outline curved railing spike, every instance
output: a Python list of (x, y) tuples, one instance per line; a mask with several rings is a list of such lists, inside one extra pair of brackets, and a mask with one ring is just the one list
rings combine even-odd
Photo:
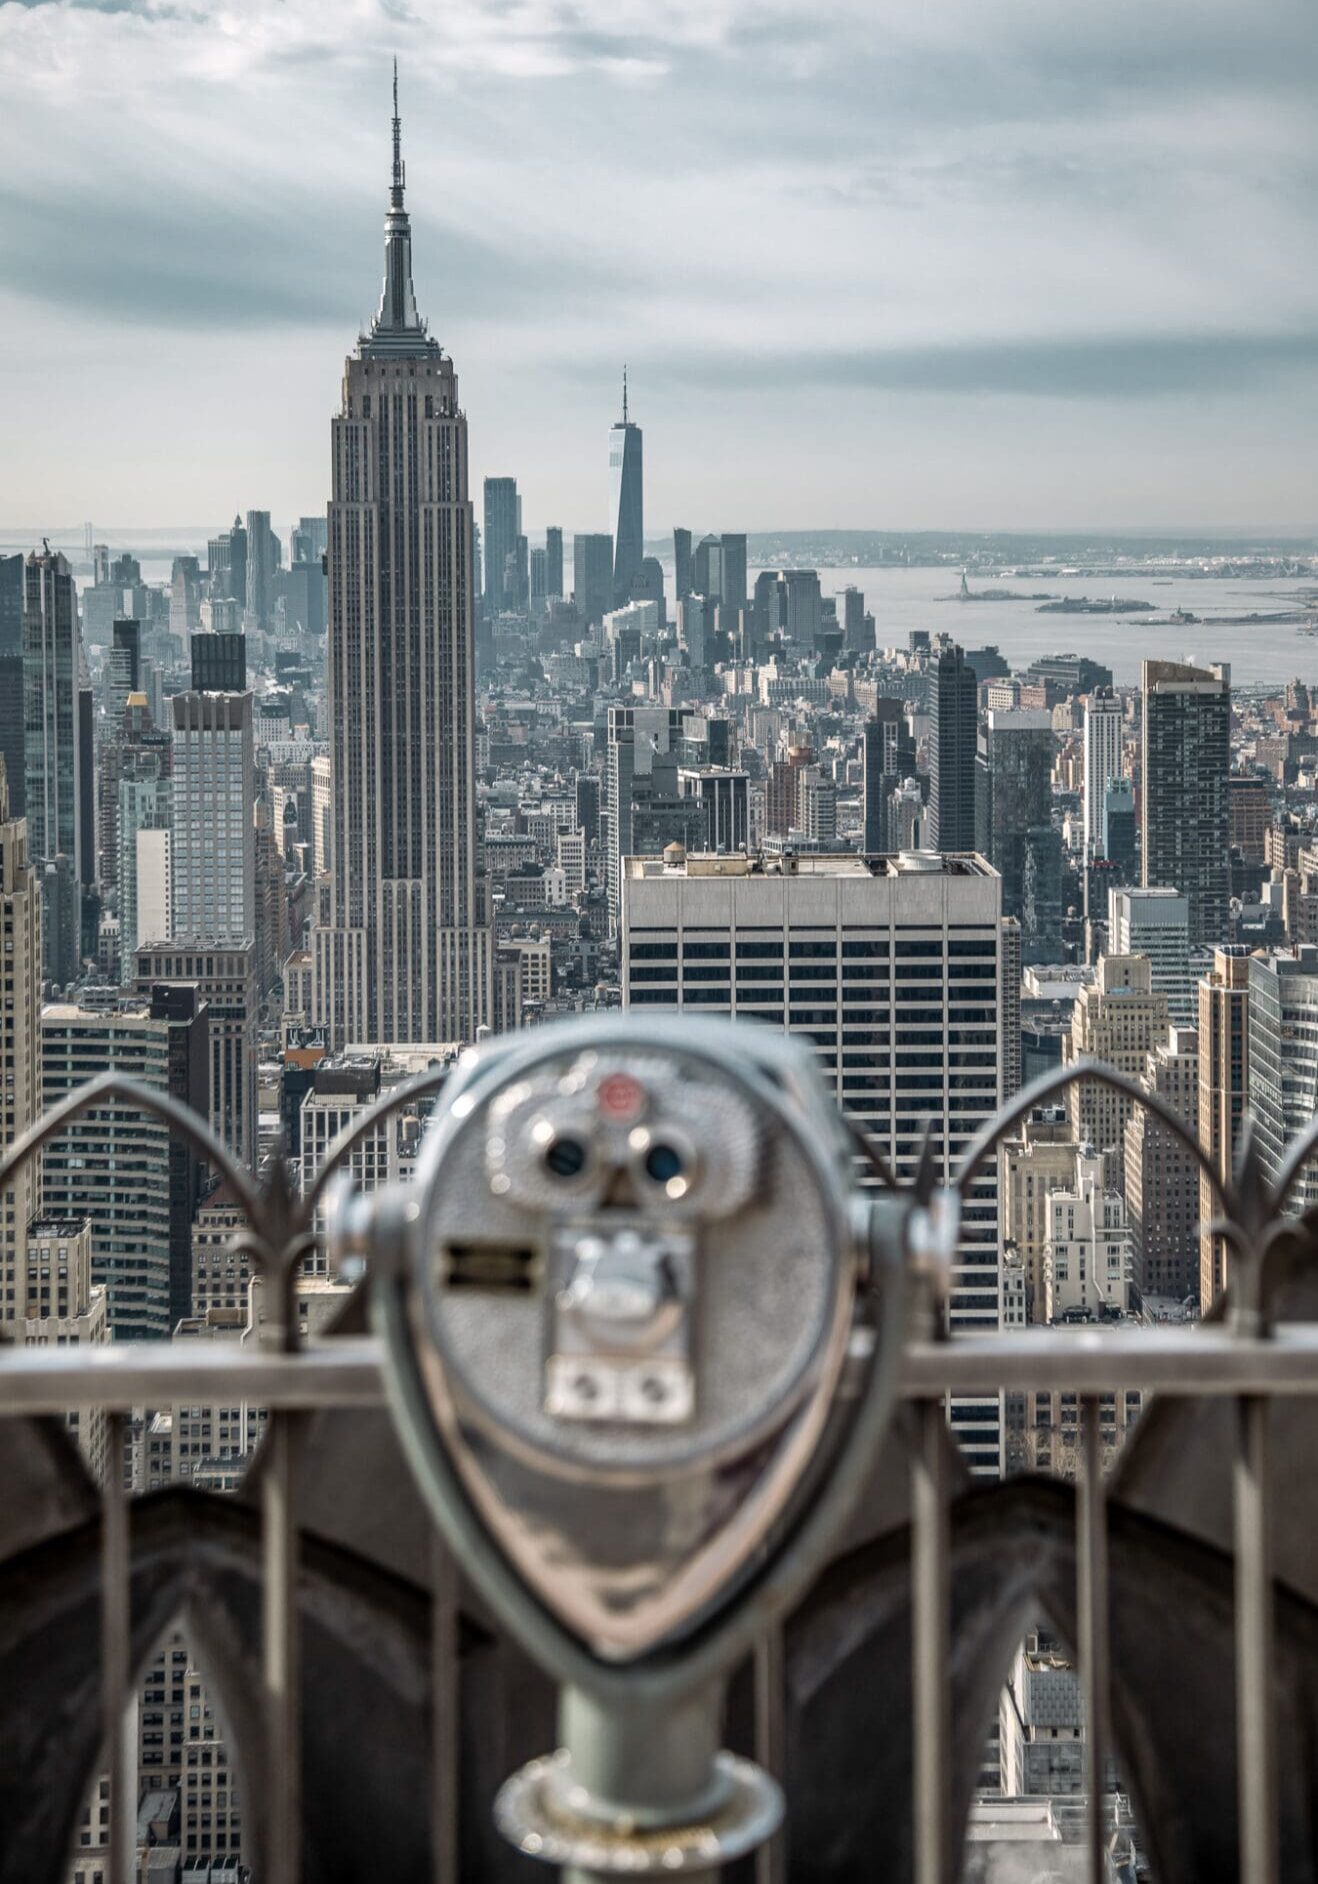
[(6, 1189), (19, 1169), (44, 1145), (84, 1114), (115, 1100), (157, 1117), (171, 1129), (189, 1140), (235, 1189), (253, 1221), (261, 1206), (261, 1190), (244, 1165), (237, 1162), (206, 1120), (171, 1095), (111, 1071), (98, 1075), (57, 1104), (17, 1138), (0, 1159), (0, 1192)]
[(1039, 1105), (1088, 1078), (1125, 1097), (1159, 1120), (1195, 1159), (1228, 1219), (1234, 1216), (1232, 1187), (1225, 1185), (1207, 1153), (1180, 1115), (1159, 1095), (1152, 1093), (1137, 1081), (1102, 1062), (1086, 1057), (1040, 1076), (1019, 1091), (1007, 1105), (996, 1112), (974, 1136), (954, 1180), (954, 1187), (964, 1194), (983, 1163), (996, 1146)]
[(344, 1160), (358, 1144), (386, 1118), (405, 1107), (411, 1101), (439, 1091), (449, 1073), (449, 1068), (431, 1068), (402, 1082), (360, 1116), (342, 1129), (328, 1147), (325, 1156), (305, 1194), (308, 1211), (314, 1210), (329, 1180)]

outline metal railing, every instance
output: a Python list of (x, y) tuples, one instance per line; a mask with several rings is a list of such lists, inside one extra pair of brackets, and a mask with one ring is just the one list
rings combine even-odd
[[(1035, 1108), (1081, 1078), (1094, 1078), (1156, 1115), (1205, 1172), (1234, 1262), (1225, 1307), (1199, 1326), (1014, 1331), (994, 1338), (945, 1336), (936, 1276), (915, 1266), (916, 1308), (902, 1355), (898, 1394), (906, 1405), (911, 1653), (912, 1874), (918, 1884), (946, 1884), (957, 1875), (965, 1785), (953, 1765), (953, 1512), (965, 1490), (945, 1417), (949, 1397), (1058, 1389), (1079, 1397), (1081, 1468), (1074, 1495), (1075, 1653), (1083, 1686), (1088, 1867), (1095, 1884), (1106, 1874), (1102, 1774), (1113, 1751), (1110, 1515), (1121, 1486), (1103, 1482), (1099, 1395), (1136, 1389), (1169, 1405), (1186, 1397), (1232, 1403), (1233, 1437), (1230, 1463), (1238, 1847), (1238, 1876), (1252, 1884), (1278, 1884), (1283, 1875), (1279, 1831), (1272, 1538), (1277, 1515), (1269, 1461), (1271, 1407), (1318, 1395), (1318, 1321), (1279, 1321), (1285, 1290), (1318, 1259), (1318, 1211), (1295, 1219), (1285, 1209), (1305, 1163), (1318, 1147), (1318, 1120), (1291, 1148), (1276, 1181), (1268, 1182), (1247, 1127), (1234, 1176), (1224, 1181), (1179, 1117), (1164, 1102), (1107, 1068), (1084, 1062), (1038, 1080), (984, 1126), (963, 1160), (954, 1187), (963, 1194), (1001, 1140)], [(437, 1090), (445, 1075), (432, 1071), (399, 1087), (340, 1136), (307, 1193), (297, 1195), (282, 1161), (272, 1160), (259, 1181), (236, 1164), (205, 1123), (167, 1096), (111, 1074), (98, 1078), (47, 1115), (0, 1159), (0, 1194), (21, 1164), (77, 1117), (110, 1103), (141, 1108), (188, 1137), (244, 1204), (250, 1226), (245, 1245), (273, 1305), (258, 1347), (126, 1344), (96, 1348), (0, 1348), (0, 1420), (101, 1408), (110, 1416), (110, 1471), (99, 1502), (100, 1769), (109, 1772), (112, 1838), (105, 1884), (128, 1884), (136, 1810), (133, 1752), (125, 1725), (133, 1682), (134, 1509), (119, 1472), (125, 1419), (135, 1408), (239, 1401), (269, 1409), (259, 1482), (262, 1695), (265, 1759), (255, 1790), (256, 1876), (273, 1884), (299, 1884), (303, 1854), (300, 1558), (306, 1543), (297, 1519), (298, 1474), (307, 1418), (321, 1410), (375, 1410), (386, 1403), (385, 1354), (377, 1338), (353, 1333), (302, 1346), (294, 1300), (299, 1266), (316, 1245), (316, 1209), (351, 1149), (389, 1115)], [(464, 1599), (452, 1561), (436, 1538), (429, 1571), (432, 1652), (430, 1845), (436, 1879), (459, 1877), (458, 1628)], [(754, 1753), (764, 1767), (790, 1784), (783, 1629), (767, 1628), (751, 1667)], [(32, 1850), (0, 1837), (0, 1879), (36, 1873)], [(757, 1884), (787, 1877), (782, 1834), (757, 1855)], [(912, 1209), (927, 1207), (936, 1193), (932, 1158), (926, 1156), (909, 1191)], [(0, 1711), (31, 1706), (30, 1694), (0, 1695)], [(1315, 1487), (1288, 1485), (1288, 1493), (1312, 1503)]]

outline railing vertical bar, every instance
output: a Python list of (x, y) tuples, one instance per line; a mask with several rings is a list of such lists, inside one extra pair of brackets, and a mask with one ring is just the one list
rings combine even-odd
[(1107, 1517), (1103, 1483), (1100, 1400), (1088, 1395), (1081, 1400), (1082, 1447), (1077, 1506), (1077, 1589), (1079, 1670), (1084, 1698), (1086, 1800), (1086, 1836), (1090, 1884), (1102, 1884), (1105, 1876), (1105, 1775), (1110, 1745), (1110, 1628)]
[(459, 1587), (456, 1560), (437, 1531), (432, 1540), (432, 1852), (434, 1884), (457, 1884), (459, 1863), (458, 1824), (460, 1777), (460, 1748)]
[(1240, 1875), (1252, 1884), (1276, 1884), (1279, 1873), (1275, 1728), (1271, 1691), (1273, 1660), (1273, 1599), (1267, 1488), (1267, 1442), (1268, 1402), (1263, 1396), (1251, 1395), (1238, 1399), (1234, 1481), (1235, 1558), (1236, 1722), (1240, 1840)]
[(919, 1439), (913, 1454), (911, 1480), (914, 1755), (915, 1884), (945, 1884), (949, 1871), (947, 1782), (952, 1763), (952, 1729), (949, 1650), (951, 1615), (950, 1552), (945, 1416), (943, 1400), (931, 1399), (918, 1407)]
[(125, 1419), (122, 1413), (107, 1414), (107, 1468), (102, 1500), (101, 1596), (102, 1708), (104, 1727), (104, 1750), (108, 1782), (108, 1853), (107, 1884), (132, 1884), (136, 1821), (135, 1750), (130, 1743), (127, 1718), (131, 1661), (129, 1509), (123, 1483)]
[(269, 1767), (268, 1805), (269, 1875), (272, 1884), (298, 1884), (301, 1852), (301, 1737), (297, 1610), (297, 1532), (295, 1516), (295, 1464), (299, 1414), (271, 1412), (268, 1430), (269, 1461), (262, 1485), (263, 1604), (263, 1651)]
[[(786, 1747), (786, 1676), (783, 1632), (780, 1623), (771, 1624), (757, 1641), (752, 1660), (755, 1757), (761, 1767), (781, 1784), (785, 1783)], [(781, 1826), (756, 1854), (756, 1884), (786, 1884), (787, 1872), (786, 1833)]]

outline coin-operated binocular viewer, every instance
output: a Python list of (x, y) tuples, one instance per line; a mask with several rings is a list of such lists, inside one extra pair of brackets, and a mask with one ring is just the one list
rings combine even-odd
[(456, 1559), (503, 1624), (561, 1685), (561, 1748), (507, 1780), (494, 1808), (501, 1829), (523, 1852), (565, 1867), (572, 1879), (710, 1872), (769, 1838), (784, 1811), (778, 1785), (754, 1764), (719, 1749), (723, 1690), (731, 1669), (802, 1592), (835, 1546), (874, 1465), (894, 1393), (904, 1316), (903, 1203), (854, 1185), (855, 1150), (805, 1049), (753, 1025), (611, 1016), (564, 1022), (487, 1046), (464, 1059), (444, 1090), (413, 1183), (342, 1202), (331, 1235), (340, 1255), (368, 1259), (373, 1318), (387, 1345), (392, 1403), (415, 1474)]

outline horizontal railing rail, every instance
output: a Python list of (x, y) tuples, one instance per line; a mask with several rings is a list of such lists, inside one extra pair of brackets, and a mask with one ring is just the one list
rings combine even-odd
[[(910, 1402), (1000, 1392), (1072, 1392), (1081, 1397), (1128, 1390), (1163, 1396), (1234, 1397), (1244, 1394), (1283, 1397), (1318, 1395), (1318, 1322), (1286, 1325), (1267, 1338), (1239, 1336), (1212, 1326), (951, 1336), (943, 1341), (909, 1341), (903, 1352), (897, 1394)], [(0, 1348), (0, 1415), (52, 1415), (88, 1409), (125, 1413), (141, 1408), (162, 1409), (181, 1402), (228, 1403), (285, 1411), (381, 1406), (387, 1400), (384, 1345), (373, 1336), (332, 1337), (296, 1352), (183, 1349), (143, 1342), (75, 1349)]]

